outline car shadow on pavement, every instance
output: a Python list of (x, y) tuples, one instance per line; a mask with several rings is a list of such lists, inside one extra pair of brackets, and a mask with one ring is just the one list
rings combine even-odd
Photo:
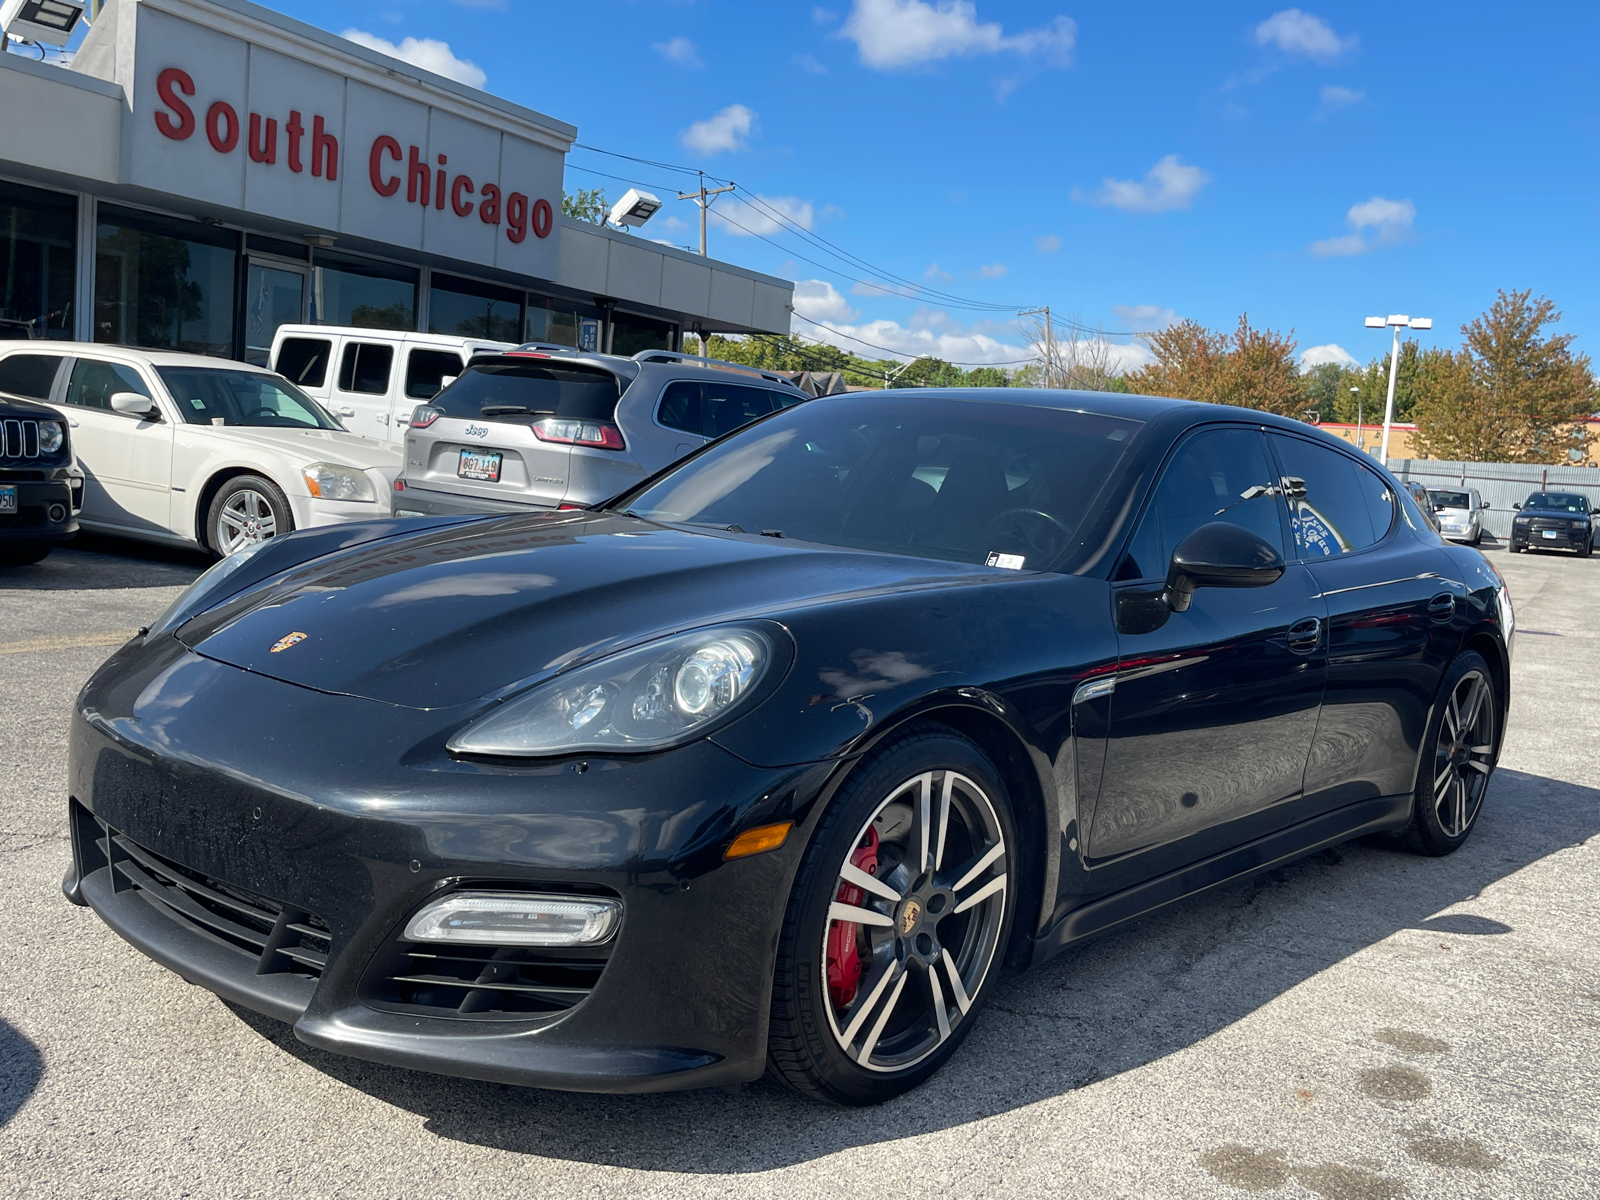
[(37, 1087), (43, 1075), (43, 1058), (36, 1046), (18, 1030), (0, 1019), (0, 1126), (5, 1125), (27, 1101)]
[(930, 1083), (874, 1109), (852, 1110), (819, 1105), (766, 1080), (739, 1089), (644, 1096), (608, 1096), (547, 1092), (428, 1075), (335, 1056), (298, 1043), (287, 1025), (235, 1008), (235, 1013), (285, 1052), (351, 1087), (425, 1118), (428, 1131), (441, 1138), (549, 1158), (664, 1172), (730, 1174), (780, 1168), (860, 1145), (897, 1140), (960, 1125), (1048, 1099), (1156, 1061), (1214, 1035), (1350, 955), (1406, 929), (1458, 936), (1503, 936), (1516, 932), (1504, 924), (1469, 912), (1448, 912), (1510, 874), (1600, 833), (1600, 790), (1501, 769), (1475, 835), (1459, 853), (1439, 860), (1414, 856), (1373, 841), (1352, 842), (1150, 917), (1100, 940), (1068, 951), (1037, 969), (1004, 977), (965, 1045)]
[(72, 591), (185, 586), (211, 565), (211, 556), (200, 551), (81, 532), (37, 564), (0, 568), (0, 591)]

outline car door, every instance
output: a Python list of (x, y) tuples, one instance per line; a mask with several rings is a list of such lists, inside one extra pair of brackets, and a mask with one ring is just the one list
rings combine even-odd
[(339, 364), (332, 400), (333, 409), (348, 430), (370, 437), (392, 438), (390, 390), (397, 350), (393, 343), (359, 338), (347, 338), (339, 350)]
[(701, 386), (699, 382), (677, 381), (667, 385), (663, 391), (656, 410), (656, 424), (674, 438), (670, 457), (660, 462), (644, 463), (646, 470), (655, 470), (692, 452), (706, 442), (702, 419)]
[(1406, 794), (1412, 791), (1422, 736), (1441, 678), (1461, 638), (1454, 625), (1467, 591), (1454, 577), (1446, 552), (1413, 536), (1389, 483), (1354, 456), (1297, 435), (1275, 432), (1268, 435), (1290, 496), (1296, 555), (1308, 568), (1329, 608), (1328, 684), (1304, 782), (1309, 805), (1320, 812), (1358, 801)]
[(330, 398), (334, 372), (330, 369), (335, 347), (333, 339), (326, 337), (293, 336), (283, 338), (279, 344), (271, 368), (291, 381), (314, 398), (325, 408), (337, 415), (337, 409)]
[(79, 356), (73, 361), (61, 399), (79, 463), (86, 476), (84, 505), (81, 516), (86, 522), (129, 532), (169, 532), (170, 526), (174, 428), (171, 414), (158, 410), (150, 416), (125, 414), (110, 408), (112, 394), (131, 391), (153, 399), (157, 393), (137, 368), (127, 364)]
[(1294, 823), (1326, 674), (1325, 607), (1306, 568), (1290, 562), (1281, 578), (1264, 588), (1198, 588), (1187, 611), (1174, 612), (1161, 603), (1159, 619), (1131, 620), (1127, 614), (1149, 613), (1175, 547), (1193, 530), (1213, 520), (1238, 524), (1286, 551), (1286, 514), (1261, 431), (1235, 425), (1197, 430), (1180, 443), (1162, 472), (1112, 586), (1120, 652), (1108, 712), (1108, 733), (1087, 846), (1089, 864), (1107, 886), (1121, 886), (1183, 865)]

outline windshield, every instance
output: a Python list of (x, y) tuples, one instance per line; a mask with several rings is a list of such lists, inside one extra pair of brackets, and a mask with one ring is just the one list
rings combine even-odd
[(340, 429), (344, 428), (303, 392), (280, 376), (251, 371), (194, 367), (156, 367), (157, 373), (171, 394), (187, 424), (290, 428)]
[(1469, 501), (1467, 493), (1458, 491), (1432, 491), (1430, 493), (1434, 505), (1439, 508), (1456, 509), (1464, 509), (1469, 507)]
[(644, 489), (619, 498), (614, 507), (657, 521), (703, 525), (845, 547), (1015, 568), (1048, 569), (1073, 543), (1075, 534), (1141, 423), (1123, 418), (974, 399), (879, 397), (868, 395), (815, 400), (780, 412), (732, 436)]
[(620, 390), (617, 377), (602, 369), (579, 364), (539, 365), (514, 360), (471, 365), (457, 380), (427, 403), (455, 418), (513, 420), (552, 416), (582, 420), (613, 421)]
[(1552, 511), (1562, 511), (1576, 513), (1587, 513), (1589, 509), (1588, 502), (1582, 495), (1542, 492), (1531, 494), (1524, 506), (1525, 508)]

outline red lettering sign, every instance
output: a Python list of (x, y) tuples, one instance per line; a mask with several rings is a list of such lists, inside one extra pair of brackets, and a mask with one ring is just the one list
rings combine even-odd
[(383, 169), (381, 158), (386, 154), (398, 162), (401, 158), (401, 149), (399, 143), (393, 138), (383, 134), (374, 141), (369, 156), (369, 178), (374, 191), (385, 197), (393, 196), (397, 192), (400, 185), (399, 176), (385, 180), (382, 175)]
[(157, 91), (161, 101), (178, 116), (176, 124), (166, 112), (155, 112), (155, 122), (158, 129), (163, 135), (174, 140), (185, 140), (195, 132), (196, 124), (193, 111), (175, 92), (180, 91), (189, 96), (195, 95), (195, 86), (191, 77), (185, 72), (176, 68), (166, 68), (157, 77)]
[(220, 153), (229, 153), (237, 146), (240, 130), (240, 122), (236, 111), (226, 101), (216, 101), (208, 108), (206, 119), (206, 129), (207, 137), (212, 147)]

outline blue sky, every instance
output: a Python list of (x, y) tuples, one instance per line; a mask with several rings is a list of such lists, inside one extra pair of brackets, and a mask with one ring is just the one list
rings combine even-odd
[[(875, 268), (981, 305), (1041, 306), (1109, 331), (1148, 329), (1175, 315), (1229, 328), (1247, 310), (1253, 323), (1294, 330), (1301, 349), (1365, 360), (1386, 348), (1387, 335), (1362, 328), (1363, 316), (1401, 312), (1435, 318), (1434, 343), (1456, 345), (1458, 327), (1492, 303), (1497, 288), (1530, 288), (1553, 298), (1584, 349), (1600, 338), (1597, 274), (1597, 5), (1456, 4), (1107, 4), (843, 0), (821, 6), (644, 0), (420, 0), (380, 3), (278, 0), (280, 10), (338, 33), (355, 28), (502, 96), (578, 125), (583, 144), (706, 170), (728, 179)], [(799, 311), (876, 345), (964, 362), (1009, 361), (1024, 354), (1028, 337), (1005, 309), (964, 308), (926, 295), (902, 296), (726, 198), (717, 205), (771, 242), (713, 223), (712, 255), (796, 280)], [(568, 157), (568, 186), (627, 187), (579, 167), (637, 179), (670, 201), (643, 234), (687, 245), (695, 240), (694, 208), (664, 194), (687, 177), (581, 150)], [(795, 331), (867, 352), (862, 345), (797, 319)]]

